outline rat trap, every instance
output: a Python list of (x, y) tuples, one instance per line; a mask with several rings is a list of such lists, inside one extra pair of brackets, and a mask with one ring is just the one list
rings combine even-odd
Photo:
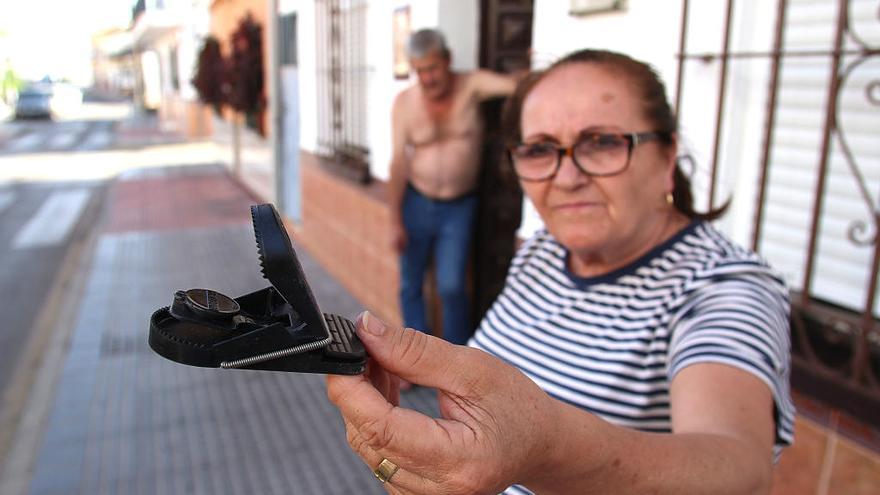
[(261, 290), (233, 298), (216, 291), (202, 288), (175, 291), (171, 305), (155, 311), (150, 320), (149, 345), (158, 354), (173, 361), (191, 366), (350, 375), (363, 373), (366, 367), (367, 353), (356, 335), (354, 324), (346, 318), (320, 311), (280, 217), (273, 204), (251, 205), (251, 212), (262, 274), (272, 285)]

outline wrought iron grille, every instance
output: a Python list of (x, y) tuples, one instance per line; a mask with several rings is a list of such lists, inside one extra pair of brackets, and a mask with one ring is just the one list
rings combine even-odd
[(367, 82), (368, 71), (366, 52), (366, 27), (368, 3), (364, 0), (317, 0), (315, 4), (316, 10), (316, 24), (318, 121), (318, 154), (343, 166), (354, 173), (359, 181), (367, 183), (370, 179), (368, 162), (369, 152), (367, 137)]
[[(803, 49), (785, 46), (791, 6), (814, 9), (816, 5), (794, 0), (777, 0), (775, 25), (771, 49), (765, 52), (731, 50), (732, 23), (736, 5), (734, 0), (725, 0), (722, 47), (719, 52), (699, 53), (688, 51), (688, 29), (693, 3), (683, 0), (676, 103), (678, 114), (691, 103), (687, 100), (688, 68), (695, 64), (710, 64), (719, 71), (713, 140), (709, 165), (708, 204), (714, 204), (719, 177), (719, 158), (727, 113), (735, 110), (727, 107), (731, 65), (743, 60), (762, 61), (769, 65), (769, 77), (761, 140), (760, 167), (751, 240), (753, 248), (759, 251), (769, 232), (781, 226), (767, 221), (768, 190), (774, 185), (773, 169), (777, 164), (780, 98), (788, 91), (780, 76), (788, 63), (795, 71), (802, 60), (821, 60), (828, 68), (821, 129), (814, 129), (820, 139), (816, 162), (805, 158), (804, 170), (809, 170), (812, 187), (804, 230), (806, 253), (798, 280), (789, 281), (799, 289), (793, 293), (791, 336), (793, 355), (793, 385), (799, 392), (812, 396), (875, 425), (880, 424), (880, 328), (877, 317), (877, 288), (880, 263), (880, 204), (877, 197), (880, 172), (879, 126), (867, 135), (851, 136), (847, 135), (846, 112), (855, 112), (860, 119), (873, 118), (877, 123), (880, 104), (880, 42), (872, 42), (864, 35), (865, 19), (869, 19), (874, 34), (880, 26), (880, 1), (835, 0), (833, 15), (821, 19), (815, 28), (833, 31), (831, 46), (820, 49)], [(863, 299), (846, 306), (828, 301), (817, 289), (816, 272), (823, 260), (819, 253), (823, 224), (849, 222), (846, 236), (854, 249), (868, 249), (869, 264), (864, 270)], [(848, 175), (849, 195), (864, 204), (864, 218), (834, 219), (829, 211), (829, 170), (833, 159), (843, 162)], [(857, 153), (850, 139), (861, 140), (861, 153)], [(853, 15), (857, 8), (860, 22)]]

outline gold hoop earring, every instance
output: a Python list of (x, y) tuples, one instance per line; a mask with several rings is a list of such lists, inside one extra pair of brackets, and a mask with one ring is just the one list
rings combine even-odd
[(666, 203), (669, 205), (673, 205), (674, 203), (674, 198), (672, 193), (667, 193), (665, 197)]

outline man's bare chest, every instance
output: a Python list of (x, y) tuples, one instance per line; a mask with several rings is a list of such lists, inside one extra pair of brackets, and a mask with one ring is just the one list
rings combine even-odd
[(481, 124), (476, 103), (463, 98), (446, 104), (422, 104), (418, 111), (412, 113), (407, 133), (410, 144), (417, 146), (424, 146), (434, 144), (440, 145), (449, 141), (479, 139), (481, 128)]

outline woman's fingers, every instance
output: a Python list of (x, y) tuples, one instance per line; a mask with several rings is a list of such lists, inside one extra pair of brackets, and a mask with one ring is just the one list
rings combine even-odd
[(366, 374), (373, 385), (386, 399), (390, 403), (395, 406), (399, 405), (399, 381), (397, 377), (388, 373), (374, 360), (368, 361)]
[[(366, 313), (359, 319), (357, 328), (359, 336), (370, 353), (370, 369), (362, 376), (328, 376), (328, 398), (339, 408), (345, 420), (349, 443), (372, 471), (386, 458), (401, 467), (394, 477), (400, 484), (391, 483), (407, 493), (471, 492), (482, 487), (495, 485), (496, 469), (481, 462), (483, 449), (498, 450), (485, 442), (492, 443), (499, 436), (490, 431), (497, 422), (493, 419), (492, 397), (498, 395), (497, 387), (507, 385), (511, 378), (509, 373), (498, 373), (501, 363), (478, 351), (454, 345), (412, 330), (387, 326), (375, 316)], [(441, 410), (445, 419), (435, 419), (413, 410), (397, 407), (398, 392), (396, 376), (421, 384), (438, 388), (441, 392)]]
[[(481, 369), (486, 366), (481, 360), (473, 358), (480, 352), (461, 346), (456, 346), (445, 341), (411, 329), (387, 325), (376, 316), (365, 311), (358, 320), (357, 327), (358, 336), (366, 347), (372, 359), (376, 360), (384, 369), (401, 378), (417, 384), (435, 388), (458, 395), (468, 395), (476, 392), (469, 387), (475, 382), (467, 378), (481, 376)], [(461, 373), (466, 369), (468, 373)]]
[(359, 432), (362, 438), (375, 450), (389, 453), (397, 458), (403, 457), (404, 453), (415, 459), (430, 457), (440, 454), (449, 454), (445, 450), (453, 448), (449, 441), (451, 431), (462, 427), (456, 423), (440, 419), (435, 419), (416, 411), (395, 406), (383, 395), (365, 375), (356, 376), (327, 376), (327, 396), (338, 408), (347, 421), (351, 423)]
[(385, 483), (385, 488), (389, 493), (412, 494), (429, 494), (442, 493), (436, 483), (413, 472), (401, 465), (392, 458), (387, 458), (372, 448), (360, 435), (356, 427), (346, 420), (345, 423), (347, 439), (353, 451), (358, 455), (371, 471), (375, 472), (383, 460), (388, 460), (399, 467)]

